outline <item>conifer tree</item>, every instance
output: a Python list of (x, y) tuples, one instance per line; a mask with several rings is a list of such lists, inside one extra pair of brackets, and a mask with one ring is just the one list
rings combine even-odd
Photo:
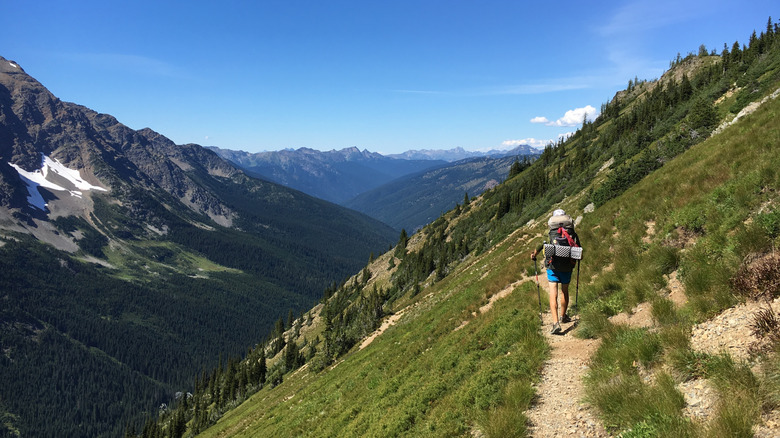
[(288, 313), (288, 317), (287, 322), (286, 329), (291, 329), (293, 325), (294, 319), (293, 310), (291, 309), (289, 309)]
[(515, 160), (511, 166), (508, 177), (508, 179), (510, 179), (521, 173), (522, 169), (518, 160), (516, 158)]
[(265, 349), (264, 347), (260, 347), (260, 354), (257, 361), (255, 369), (254, 380), (255, 384), (262, 385), (265, 383), (267, 371), (267, 366), (266, 362)]
[(406, 254), (406, 249), (408, 241), (408, 236), (406, 230), (402, 229), (400, 234), (398, 243), (396, 247), (395, 256), (401, 258)]

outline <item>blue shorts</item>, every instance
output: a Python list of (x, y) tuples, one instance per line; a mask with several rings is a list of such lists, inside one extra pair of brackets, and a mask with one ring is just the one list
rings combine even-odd
[(569, 284), (571, 280), (572, 272), (563, 272), (550, 269), (547, 269), (547, 276), (549, 282), (555, 282), (563, 284)]

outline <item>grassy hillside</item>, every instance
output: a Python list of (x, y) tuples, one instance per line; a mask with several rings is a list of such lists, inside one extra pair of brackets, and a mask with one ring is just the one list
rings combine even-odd
[[(773, 33), (754, 40), (745, 51), (678, 58), (660, 81), (634, 83), (602, 107), (602, 115), (566, 141), (549, 147), (532, 166), (465, 205), (459, 205), (411, 237), (402, 234), (395, 249), (373, 261), (358, 275), (326, 291), (321, 308), (275, 331), (268, 343), (253, 350), (248, 357), (212, 374), (205, 391), (142, 431), (147, 437), (161, 431), (202, 432), (202, 436), (527, 436), (527, 411), (549, 349), (541, 335), (533, 264), (527, 256), (544, 235), (546, 218), (556, 206), (581, 219), (577, 228), (586, 250), (579, 279), (580, 324), (573, 334), (602, 339), (585, 378), (588, 401), (611, 432), (628, 436), (747, 436), (761, 412), (778, 408), (780, 363), (775, 353), (755, 357), (762, 373), (726, 356), (705, 356), (690, 349), (690, 326), (751, 295), (779, 295), (780, 267), (773, 268), (780, 229), (778, 154), (780, 150), (780, 100), (774, 97), (721, 131), (715, 128), (780, 88), (780, 44)], [(683, 415), (684, 400), (676, 384), (695, 377), (711, 379), (724, 398), (710, 423), (694, 423)], [(643, 302), (651, 303), (655, 329), (614, 326), (607, 318)], [(245, 369), (261, 363), (269, 366), (257, 383), (243, 386), (226, 402), (219, 394)], [(688, 300), (686, 305), (677, 309), (663, 291), (672, 272), (683, 282)], [(365, 340), (387, 318), (395, 323), (369, 344)]]

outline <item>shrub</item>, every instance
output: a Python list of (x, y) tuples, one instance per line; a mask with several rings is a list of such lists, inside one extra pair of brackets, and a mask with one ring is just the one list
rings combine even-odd
[(772, 210), (766, 213), (758, 214), (756, 217), (756, 221), (766, 233), (770, 237), (773, 239), (780, 236), (780, 210), (772, 208)]
[(731, 279), (731, 284), (734, 290), (742, 295), (752, 299), (767, 298), (772, 298), (780, 296), (780, 256), (775, 254), (766, 254), (754, 258), (754, 259), (743, 264)]

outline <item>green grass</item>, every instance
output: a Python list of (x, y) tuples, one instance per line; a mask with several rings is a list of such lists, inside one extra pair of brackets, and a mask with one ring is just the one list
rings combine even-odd
[[(535, 285), (528, 281), (507, 297), (496, 301), (491, 311), (472, 317), (473, 303), (480, 303), (516, 279), (525, 260), (505, 256), (516, 248), (512, 242), (507, 242), (456, 275), (451, 276), (401, 305), (417, 301), (417, 310), (409, 310), (399, 322), (363, 350), (350, 352), (333, 366), (315, 375), (305, 369), (286, 377), (279, 387), (263, 389), (233, 411), (229, 412), (202, 436), (215, 436), (224, 433), (234, 436), (439, 436), (443, 437), (465, 435), (476, 428), (490, 436), (524, 436), (526, 419), (523, 413), (529, 406), (533, 395), (532, 385), (548, 352), (540, 331)], [(481, 268), (486, 264), (496, 268), (486, 272)], [(470, 322), (461, 329), (454, 330), (465, 320)]]
[(126, 242), (119, 246), (106, 246), (104, 250), (107, 262), (114, 268), (113, 275), (118, 278), (131, 281), (148, 281), (150, 276), (163, 276), (174, 273), (192, 276), (208, 276), (209, 273), (220, 272), (240, 273), (240, 271), (217, 264), (174, 243), (168, 242), (147, 240), (149, 241), (138, 241)]
[[(587, 380), (587, 397), (599, 412), (606, 425), (626, 437), (660, 436), (751, 436), (751, 426), (758, 421), (761, 410), (775, 402), (779, 380), (776, 371), (757, 378), (744, 363), (737, 363), (727, 356), (713, 357), (691, 351), (690, 326), (734, 304), (739, 298), (731, 287), (732, 281), (746, 256), (771, 250), (776, 243), (774, 210), (760, 206), (777, 202), (776, 191), (780, 186), (777, 172), (769, 169), (777, 166), (780, 149), (779, 102), (773, 101), (766, 104), (744, 122), (692, 148), (617, 198), (605, 204), (583, 220), (580, 235), (592, 239), (594, 244), (588, 247), (589, 264), (585, 272), (595, 280), (584, 286), (585, 302), (579, 336), (602, 338), (602, 344), (595, 356)], [(691, 424), (682, 414), (683, 400), (675, 386), (677, 380), (706, 377), (715, 383), (722, 400), (712, 421), (705, 425)], [(650, 333), (612, 325), (606, 318), (644, 300), (651, 301), (653, 317), (661, 331)], [(690, 303), (681, 310), (657, 293), (665, 283), (663, 275), (677, 270)], [(647, 220), (655, 221), (656, 234), (644, 242)], [(599, 268), (613, 263), (614, 270), (598, 273)], [(641, 377), (649, 374), (657, 374), (651, 382)], [(674, 374), (666, 375), (661, 369), (669, 369)]]

